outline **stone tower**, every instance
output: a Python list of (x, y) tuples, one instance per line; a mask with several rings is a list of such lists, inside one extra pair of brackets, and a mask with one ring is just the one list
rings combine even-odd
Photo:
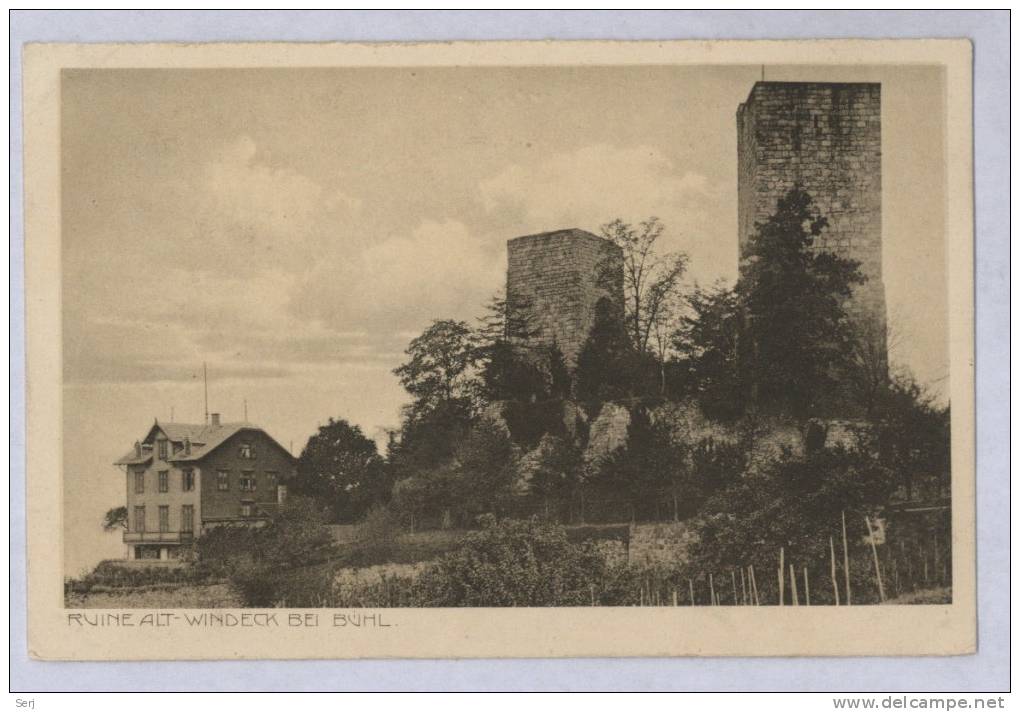
[(609, 297), (622, 311), (623, 297), (622, 250), (611, 242), (586, 231), (574, 228), (518, 237), (508, 241), (507, 296), (528, 304), (533, 329), (538, 332), (529, 345), (549, 346), (555, 343), (563, 353), (570, 367), (574, 367), (578, 355), (593, 326), (596, 304), (602, 297)]
[(848, 311), (872, 333), (883, 362), (886, 358), (886, 308), (882, 266), (881, 177), (881, 84), (872, 83), (762, 82), (757, 82), (737, 112), (738, 146), (738, 205), (740, 253), (742, 264), (757, 222), (764, 222), (776, 209), (778, 199), (798, 183), (813, 197), (818, 212), (828, 219), (829, 226), (816, 241), (815, 249), (831, 251), (859, 262), (867, 282), (856, 287)]

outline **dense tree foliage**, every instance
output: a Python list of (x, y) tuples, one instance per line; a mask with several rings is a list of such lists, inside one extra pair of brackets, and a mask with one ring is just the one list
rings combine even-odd
[(852, 330), (845, 307), (853, 286), (863, 281), (857, 262), (843, 258), (832, 252), (811, 249), (829, 221), (816, 212), (810, 195), (798, 186), (778, 200), (776, 212), (766, 221), (757, 225), (745, 256), (746, 263), (737, 287), (743, 317), (742, 364), (752, 391), (751, 396), (756, 407), (782, 410), (802, 418), (824, 414), (833, 394), (839, 392), (848, 372), (852, 343)]
[(695, 288), (687, 297), (690, 309), (679, 321), (672, 338), (679, 360), (678, 378), (682, 395), (693, 395), (708, 416), (722, 420), (734, 420), (745, 413), (748, 391), (738, 364), (738, 355), (741, 309), (738, 293), (721, 286), (710, 289)]
[(112, 531), (118, 529), (126, 529), (128, 525), (128, 511), (126, 506), (120, 506), (109, 510), (105, 513), (102, 525), (105, 531)]
[[(769, 590), (768, 601), (777, 601), (775, 575), (781, 547), (786, 565), (792, 564), (800, 577), (805, 566), (816, 580), (827, 580), (830, 563), (830, 537), (836, 542), (841, 542), (841, 525), (845, 514), (856, 546), (865, 516), (873, 516), (879, 506), (886, 502), (893, 485), (893, 474), (866, 451), (822, 448), (804, 455), (786, 454), (759, 471), (747, 472), (708, 500), (699, 517), (692, 569), (719, 572), (753, 565), (759, 573), (758, 587), (764, 592)], [(817, 600), (828, 593), (823, 590), (814, 592)]]
[(331, 419), (326, 424), (319, 427), (318, 432), (309, 439), (298, 460), (297, 475), (291, 486), (292, 492), (313, 498), (327, 508), (334, 521), (357, 521), (374, 504), (388, 499), (390, 485), (382, 459), (378, 454), (375, 442), (364, 436), (360, 428), (345, 421)]
[(408, 358), (406, 362), (394, 370), (402, 385), (414, 399), (409, 407), (410, 417), (416, 418), (452, 403), (457, 403), (470, 408), (475, 396), (475, 369), (477, 362), (477, 346), (475, 334), (465, 322), (452, 320), (435, 320), (422, 334), (411, 341), (406, 351)]
[(635, 397), (656, 391), (654, 367), (650, 370), (648, 360), (635, 349), (623, 322), (618, 306), (604, 297), (597, 302), (592, 330), (578, 355), (574, 377), (576, 397), (582, 402), (589, 405)]

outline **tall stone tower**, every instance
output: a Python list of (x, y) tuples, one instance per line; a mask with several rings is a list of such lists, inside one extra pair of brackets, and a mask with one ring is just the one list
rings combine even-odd
[(848, 309), (873, 335), (884, 363), (886, 356), (886, 308), (882, 266), (881, 179), (881, 84), (872, 83), (762, 82), (757, 82), (737, 111), (739, 244), (742, 265), (757, 222), (763, 222), (775, 211), (778, 199), (798, 183), (812, 196), (819, 213), (828, 219), (829, 226), (816, 241), (814, 249), (831, 251), (859, 262), (867, 282), (856, 287)]
[(537, 332), (530, 345), (550, 346), (555, 343), (563, 353), (569, 366), (574, 367), (578, 355), (594, 323), (596, 303), (606, 296), (622, 310), (623, 300), (622, 250), (611, 242), (586, 231), (574, 228), (518, 237), (508, 241), (507, 296), (528, 304), (533, 327)]

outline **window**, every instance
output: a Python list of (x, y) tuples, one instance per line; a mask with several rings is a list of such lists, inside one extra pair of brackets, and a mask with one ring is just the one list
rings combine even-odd
[(144, 494), (145, 484), (144, 471), (136, 471), (134, 474), (134, 490), (136, 494)]
[(254, 510), (254, 503), (250, 501), (243, 501), (241, 505), (241, 517), (249, 517), (253, 516)]
[(229, 472), (220, 469), (217, 473), (217, 491), (229, 491), (230, 487)]
[(253, 471), (245, 471), (240, 479), (240, 490), (244, 492), (254, 492), (257, 486), (255, 474)]
[(134, 506), (134, 532), (145, 532), (145, 506)]
[(181, 512), (181, 532), (194, 532), (194, 509), (193, 505), (183, 505)]
[(158, 491), (161, 493), (167, 493), (169, 490), (169, 472), (165, 470), (163, 471), (159, 471), (158, 476)]
[(168, 457), (168, 444), (165, 439), (161, 439), (157, 441), (158, 453), (158, 460), (166, 461)]
[(159, 531), (162, 533), (168, 532), (170, 528), (169, 525), (169, 506), (165, 505), (161, 505), (159, 508)]
[(240, 450), (239, 454), (242, 459), (255, 459), (255, 454), (254, 447), (249, 443), (242, 443), (240, 446)]
[(185, 469), (182, 473), (182, 491), (188, 492), (194, 490), (195, 483), (194, 476), (194, 471), (191, 469)]

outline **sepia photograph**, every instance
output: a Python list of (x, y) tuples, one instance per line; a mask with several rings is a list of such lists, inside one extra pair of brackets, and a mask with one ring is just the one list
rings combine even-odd
[(232, 65), (159, 62), (59, 67), (59, 283), (59, 429), (59, 513), (46, 526), (58, 542), (65, 629), (113, 627), (156, 610), (187, 626), (227, 626), (247, 609), (327, 612), (332, 626), (384, 627), (408, 609), (670, 609), (669, 615), (764, 615), (780, 608), (827, 609), (910, 607), (947, 615), (955, 602), (972, 601), (971, 554), (954, 529), (973, 508), (970, 430), (969, 362), (950, 355), (973, 316), (952, 303), (951, 253), (970, 250), (970, 232), (952, 233), (949, 76), (943, 61), (822, 60), (808, 50), (799, 60), (649, 61), (469, 61)]

